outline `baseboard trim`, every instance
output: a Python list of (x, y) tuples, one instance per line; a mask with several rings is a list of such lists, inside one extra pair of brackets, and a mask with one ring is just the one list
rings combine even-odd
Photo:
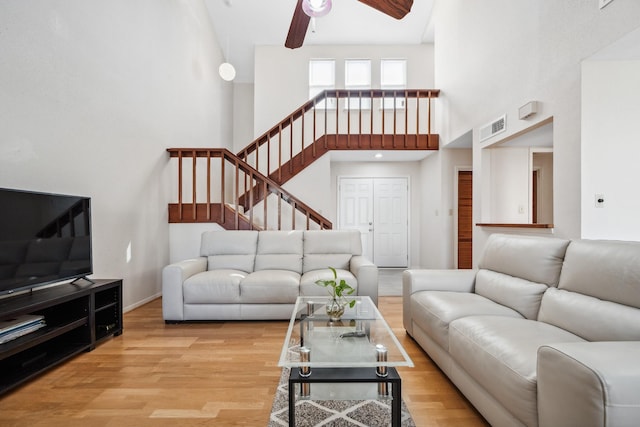
[(162, 293), (160, 292), (156, 294), (146, 298), (133, 304), (123, 308), (123, 313), (126, 313), (133, 310), (154, 300), (161, 297)]

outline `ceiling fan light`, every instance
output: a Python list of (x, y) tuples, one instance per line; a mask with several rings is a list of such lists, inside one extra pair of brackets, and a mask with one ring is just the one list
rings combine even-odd
[(305, 14), (311, 17), (320, 17), (324, 16), (330, 12), (332, 5), (331, 0), (302, 0), (302, 8)]

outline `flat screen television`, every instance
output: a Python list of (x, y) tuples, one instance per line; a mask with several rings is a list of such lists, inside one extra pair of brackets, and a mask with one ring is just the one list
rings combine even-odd
[(92, 274), (91, 225), (90, 197), (44, 193), (0, 188), (0, 295), (21, 291), (57, 282), (83, 277)]

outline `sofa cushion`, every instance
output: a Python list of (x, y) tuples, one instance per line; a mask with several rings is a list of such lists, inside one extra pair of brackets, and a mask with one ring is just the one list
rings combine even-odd
[(505, 306), (512, 308), (518, 312), (524, 317), (530, 319), (536, 319), (538, 314), (542, 297), (548, 287), (544, 284), (536, 283), (530, 281), (489, 270), (479, 270), (476, 276), (475, 289), (476, 293)]
[(536, 369), (538, 347), (543, 345), (561, 342), (584, 342), (581, 338), (557, 327), (535, 320), (507, 318), (499, 316), (471, 316), (454, 320), (450, 325), (450, 353), (453, 358), (471, 377), (485, 388), (489, 393), (518, 419), (528, 426), (537, 426), (537, 392)]
[(640, 308), (640, 242), (614, 241), (576, 240), (571, 242), (567, 250), (558, 288), (576, 292), (604, 300), (611, 301), (630, 306)]
[[(315, 283), (318, 280), (325, 280), (333, 278), (333, 273), (327, 268), (323, 269), (310, 271), (303, 274), (300, 280), (300, 296), (307, 296), (328, 295), (327, 289)], [(335, 269), (338, 277), (338, 281), (344, 279), (348, 285), (357, 290), (351, 295), (356, 296), (358, 286), (356, 277), (349, 271), (342, 269)]]
[(570, 240), (535, 236), (513, 236), (501, 234), (492, 234), (487, 241), (482, 257), (479, 263), (479, 268), (491, 270), (537, 283), (543, 283), (549, 286), (556, 286), (558, 282), (563, 263), (565, 252)]
[(473, 315), (493, 315), (522, 318), (518, 312), (503, 305), (498, 304), (482, 296), (473, 293), (440, 291), (423, 291), (412, 294), (410, 304), (413, 321), (444, 349), (449, 350), (449, 325), (452, 321), (462, 317)]
[(304, 232), (304, 244), (303, 273), (314, 270), (330, 268), (349, 270), (351, 257), (355, 255), (361, 255), (362, 251), (360, 232), (356, 230), (313, 230)]
[(303, 240), (303, 235), (302, 231), (291, 231), (287, 232), (277, 231), (263, 231), (259, 233), (254, 271), (267, 270), (290, 270), (299, 274), (302, 273)]
[(240, 301), (243, 303), (294, 303), (299, 294), (299, 290), (300, 274), (293, 271), (285, 270), (262, 270), (251, 273), (240, 282)]
[(589, 341), (640, 341), (640, 310), (624, 305), (561, 289), (549, 288), (543, 298), (538, 320), (548, 323), (567, 330)]
[(218, 269), (195, 274), (184, 281), (183, 288), (184, 303), (201, 304), (230, 303), (236, 303), (240, 301), (240, 282), (247, 276), (246, 272), (240, 270), (226, 269)]
[(246, 272), (252, 272), (254, 268), (255, 256), (257, 245), (258, 231), (252, 230), (237, 230), (235, 231), (211, 231), (202, 233), (201, 248), (200, 255), (208, 258), (208, 270), (221, 269), (227, 269), (240, 270)]

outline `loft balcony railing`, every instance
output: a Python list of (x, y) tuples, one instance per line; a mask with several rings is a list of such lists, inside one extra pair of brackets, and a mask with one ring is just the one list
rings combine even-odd
[(404, 90), (326, 90), (307, 102), (240, 151), (238, 156), (263, 174), (282, 184), (328, 151), (333, 150), (438, 150), (439, 136), (432, 133), (433, 99), (439, 96), (440, 91), (436, 89), (408, 89)]
[[(171, 148), (167, 150), (172, 158), (177, 158), (177, 202), (168, 204), (169, 223), (216, 222), (228, 229), (332, 229), (331, 222), (269, 178), (257, 171), (237, 156), (226, 149), (214, 148)], [(248, 194), (246, 205), (241, 204), (241, 196)]]

